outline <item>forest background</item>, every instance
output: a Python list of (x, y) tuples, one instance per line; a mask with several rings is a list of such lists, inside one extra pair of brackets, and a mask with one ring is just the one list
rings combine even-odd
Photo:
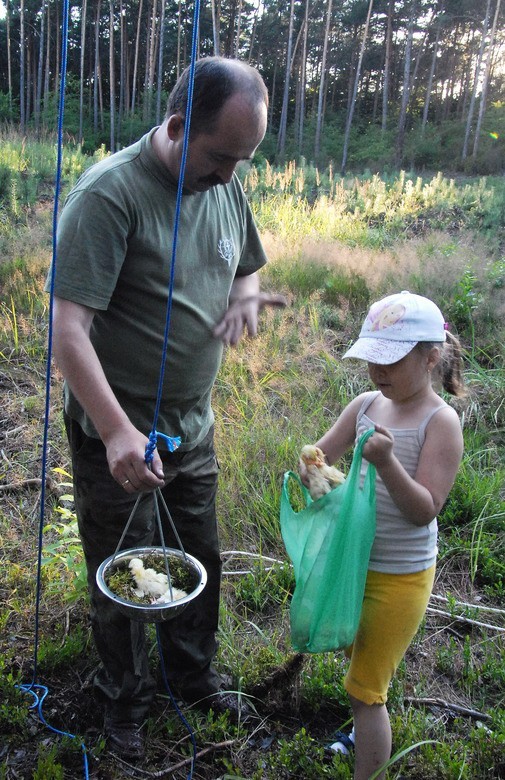
[[(224, 0), (212, 0), (200, 6), (199, 55), (219, 54), (243, 59), (260, 68), (271, 97), (268, 132), (259, 155), (272, 163), (301, 158), (320, 166), (331, 162), (336, 169), (387, 171), (393, 168), (438, 169), (483, 174), (503, 172), (505, 161), (505, 14), (500, 0)], [(167, 95), (181, 71), (189, 62), (193, 6), (178, 0), (85, 0), (70, 3), (67, 90), (65, 124), (66, 137), (91, 152), (101, 145), (113, 150), (132, 142), (163, 117)], [(40, 135), (55, 128), (60, 67), (62, 0), (0, 0), (0, 121)]]

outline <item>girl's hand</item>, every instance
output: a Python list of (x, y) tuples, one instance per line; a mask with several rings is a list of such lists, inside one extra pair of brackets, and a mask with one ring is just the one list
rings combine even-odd
[(391, 432), (386, 428), (378, 424), (374, 425), (375, 430), (365, 444), (363, 450), (363, 455), (366, 460), (374, 465), (378, 468), (387, 464), (391, 461), (393, 454), (393, 448), (394, 438)]

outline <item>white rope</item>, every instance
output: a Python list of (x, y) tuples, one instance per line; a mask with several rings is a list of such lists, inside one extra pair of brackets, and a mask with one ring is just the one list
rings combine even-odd
[(436, 594), (432, 594), (430, 598), (437, 600), (442, 601), (449, 604), (453, 604), (459, 607), (463, 607), (473, 609), (478, 611), (482, 611), (504, 615), (505, 615), (505, 610), (484, 605), (468, 603), (466, 602), (455, 601), (446, 597)]
[(268, 572), (275, 568), (275, 565), (285, 565), (287, 562), (260, 554), (251, 552), (236, 550), (230, 550), (221, 552), (221, 556), (223, 563), (223, 576), (234, 576), (245, 575), (254, 573), (252, 569), (229, 570), (225, 567), (237, 559), (244, 558), (254, 559), (260, 562), (264, 561), (272, 565), (264, 567), (264, 571)]
[(428, 606), (426, 611), (431, 614), (437, 614), (450, 619), (455, 622), (461, 622), (496, 631), (500, 633), (505, 633), (505, 628), (471, 619), (463, 615), (459, 615), (436, 609)]

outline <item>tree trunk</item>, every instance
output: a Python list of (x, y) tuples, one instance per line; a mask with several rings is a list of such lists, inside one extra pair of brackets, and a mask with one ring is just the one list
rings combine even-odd
[(220, 0), (211, 0), (212, 29), (213, 35), (213, 50), (214, 56), (220, 56), (220, 13), (221, 7)]
[(138, 69), (139, 56), (140, 38), (142, 14), (143, 0), (139, 0), (139, 4), (136, 35), (135, 42), (134, 65), (132, 83), (131, 108), (131, 114), (133, 115), (135, 109), (136, 91), (137, 87)]
[(327, 57), (328, 42), (331, 23), (332, 5), (332, 0), (328, 0), (323, 48), (320, 79), (319, 87), (318, 104), (314, 150), (314, 158), (317, 165), (320, 153), (320, 143), (323, 120), (323, 108), (325, 84), (326, 63)]
[(479, 80), (486, 39), (489, 25), (489, 21), (491, 0), (487, 0), (486, 10), (478, 56), (474, 72), (474, 80), (468, 113), (461, 159), (464, 161), (467, 156), (472, 123)]
[(275, 102), (276, 96), (277, 74), (277, 58), (274, 64), (274, 69), (272, 81), (271, 95), (270, 96), (268, 118), (268, 131), (271, 132), (273, 124), (273, 110)]
[(55, 36), (56, 44), (55, 48), (56, 50), (56, 57), (54, 77), (54, 93), (56, 96), (59, 92), (60, 78), (60, 58), (61, 36), (61, 26), (59, 14), (59, 6), (56, 2), (55, 30), (56, 32)]
[(256, 34), (257, 27), (259, 16), (260, 9), (262, 6), (261, 0), (258, 0), (257, 4), (254, 11), (254, 17), (252, 30), (251, 34), (249, 50), (248, 57), (248, 64), (251, 64), (253, 50)]
[(472, 155), (475, 159), (478, 150), (480, 133), (486, 106), (486, 102), (493, 52), (497, 26), (500, 10), (501, 0), (497, 0), (493, 22), (488, 45), (488, 49), (483, 80), (480, 101), (478, 117), (477, 123), (474, 136), (474, 141)]
[(358, 88), (362, 63), (370, 21), (373, 5), (373, 0), (370, 0), (359, 56), (357, 65), (352, 97), (347, 118), (344, 139), (344, 145), (341, 169), (341, 174), (344, 175), (346, 168), (350, 133)]
[(12, 118), (13, 105), (12, 82), (12, 63), (10, 25), (10, 0), (5, 0), (6, 8), (6, 26), (7, 48), (7, 59), (8, 81), (8, 91), (9, 113), (10, 118)]
[[(457, 115), (462, 121), (466, 114), (467, 106), (469, 100), (469, 96), (471, 92), (470, 85), (472, 76), (470, 67), (465, 67), (460, 87), (462, 94), (459, 102)], [(468, 47), (468, 51), (473, 51), (476, 36), (476, 32), (473, 31)]]
[(165, 12), (166, 8), (165, 4), (165, 0), (161, 0), (162, 8), (161, 12), (160, 33), (159, 39), (158, 60), (157, 86), (156, 109), (156, 124), (161, 125), (161, 96), (163, 81), (163, 57), (165, 28)]
[(125, 28), (125, 12), (123, 0), (119, 0), (119, 11), (120, 15), (119, 20), (120, 42), (119, 86), (119, 101), (117, 118), (116, 137), (116, 144), (119, 145), (123, 118), (128, 99), (127, 95), (126, 66), (125, 61), (126, 57)]
[(403, 151), (406, 122), (407, 110), (410, 95), (411, 75), (410, 77), (411, 67), (415, 9), (416, 5), (415, 0), (413, 0), (410, 11), (405, 52), (404, 70), (401, 105), (396, 140), (395, 158), (397, 167), (401, 166)]
[(394, 0), (389, 0), (386, 26), (385, 41), (385, 52), (384, 75), (383, 84), (382, 111), (381, 132), (384, 133), (387, 128), (388, 108), (389, 102), (390, 80), (391, 64), (392, 42), (392, 36), (394, 12)]
[(290, 9), (286, 63), (286, 67), (282, 107), (277, 147), (278, 155), (282, 160), (285, 150), (285, 146), (287, 122), (288, 105), (289, 99), (290, 75), (291, 70), (292, 48), (293, 25), (294, 19), (294, 0), (290, 1)]
[(95, 15), (95, 48), (93, 83), (93, 107), (94, 129), (94, 133), (97, 134), (99, 121), (99, 91), (100, 69), (100, 48), (99, 44), (100, 40), (100, 20), (101, 0), (97, 0), (97, 3)]
[(40, 27), (40, 31), (39, 52), (36, 83), (37, 85), (34, 111), (35, 117), (35, 128), (38, 134), (40, 123), (41, 106), (42, 94), (43, 71), (44, 53), (45, 31), (45, 0), (42, 0)]
[(409, 82), (409, 99), (412, 99), (413, 103), (416, 103), (415, 97), (416, 95), (418, 84), (417, 76), (423, 53), (423, 52), (428, 40), (429, 29), (433, 21), (433, 17), (426, 23), (426, 28), (421, 41), (418, 46), (413, 69)]
[(82, 0), (81, 18), (80, 57), (80, 74), (79, 97), (79, 120), (78, 143), (82, 145), (83, 139), (83, 124), (84, 102), (84, 77), (85, 55), (86, 30), (87, 16), (87, 0)]
[(46, 116), (49, 108), (50, 86), (50, 23), (51, 19), (50, 14), (50, 5), (48, 2), (47, 7), (46, 43), (45, 71), (44, 76), (43, 105), (43, 110), (44, 116)]
[(115, 150), (115, 79), (114, 56), (114, 7), (113, 0), (109, 0), (109, 91), (110, 113), (110, 148), (113, 153)]
[(306, 80), (307, 47), (308, 37), (309, 0), (305, 0), (305, 9), (304, 24), (303, 41), (302, 54), (300, 68), (300, 95), (299, 118), (298, 141), (298, 151), (301, 156), (303, 149), (304, 130), (305, 108)]
[(436, 29), (436, 35), (428, 79), (424, 104), (421, 131), (423, 135), (427, 123), (431, 98), (432, 88), (439, 46), (441, 26), (441, 19), (439, 16)]
[(152, 96), (154, 81), (154, 66), (156, 55), (157, 37), (156, 22), (157, 0), (152, 0), (150, 11), (150, 29), (146, 44), (146, 60), (144, 84), (144, 104), (143, 117), (146, 122), (150, 122), (151, 116)]
[[(29, 121), (31, 113), (31, 99), (32, 75), (31, 71), (32, 67), (31, 48), (32, 39), (30, 33), (26, 42), (26, 46), (25, 79), (26, 83), (25, 96), (25, 123)], [(29, 25), (25, 25), (25, 31), (28, 26)]]
[(238, 0), (237, 23), (236, 32), (236, 36), (234, 48), (234, 57), (237, 58), (239, 57), (240, 46), (240, 42), (241, 26), (243, 5), (242, 0)]
[(176, 78), (178, 79), (180, 75), (182, 70), (181, 65), (181, 41), (182, 19), (182, 0), (178, 0), (178, 21), (177, 44), (177, 51), (176, 74)]
[(26, 121), (25, 112), (25, 11), (24, 0), (20, 0), (20, 6), (19, 10), (20, 14), (20, 85), (19, 89), (20, 105), (20, 125), (21, 133), (24, 134)]

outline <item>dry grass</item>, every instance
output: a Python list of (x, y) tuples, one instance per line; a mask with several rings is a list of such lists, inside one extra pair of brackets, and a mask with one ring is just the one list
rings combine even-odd
[(320, 240), (310, 237), (291, 243), (267, 232), (262, 236), (267, 254), (272, 261), (301, 259), (305, 262), (315, 262), (331, 268), (340, 269), (348, 273), (353, 272), (364, 277), (371, 290), (379, 291), (387, 287), (398, 289), (410, 284), (413, 278), (422, 278), (425, 285), (436, 284), (442, 288), (452, 286), (468, 268), (481, 280), (495, 261), (496, 255), (488, 243), (471, 232), (459, 231), (457, 238), (446, 231), (435, 231), (426, 236), (411, 237), (397, 241), (391, 248), (377, 249), (356, 246), (352, 247), (340, 242)]

